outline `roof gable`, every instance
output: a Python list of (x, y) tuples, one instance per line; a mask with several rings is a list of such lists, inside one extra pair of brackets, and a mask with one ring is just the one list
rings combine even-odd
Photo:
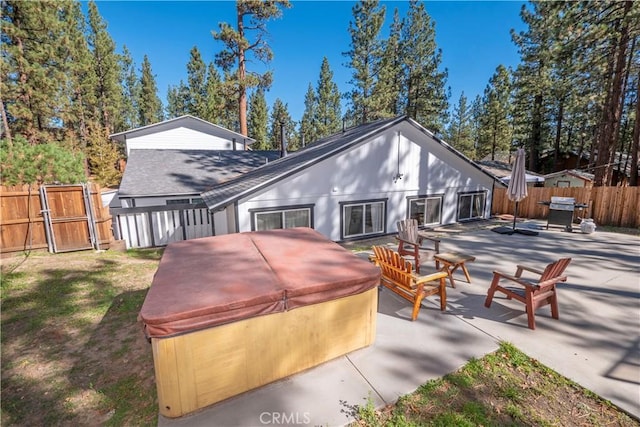
[(152, 134), (182, 127), (195, 130), (207, 134), (220, 137), (231, 141), (234, 139), (240, 143), (246, 141), (247, 144), (251, 144), (256, 141), (252, 138), (230, 130), (223, 127), (198, 118), (191, 115), (185, 115), (178, 117), (153, 124), (121, 132), (109, 135), (111, 139), (124, 143), (126, 139)]
[(317, 141), (302, 149), (220, 185), (216, 186), (200, 194), (210, 210), (216, 210), (258, 191), (282, 179), (351, 148), (365, 140), (369, 139), (404, 121), (407, 122), (432, 139), (457, 155), (486, 175), (496, 179), (459, 152), (433, 135), (433, 134), (413, 120), (405, 116), (381, 120), (361, 125), (330, 136)]

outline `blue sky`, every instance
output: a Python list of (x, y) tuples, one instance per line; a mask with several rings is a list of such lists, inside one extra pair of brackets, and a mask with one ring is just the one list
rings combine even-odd
[[(213, 61), (215, 53), (223, 46), (212, 38), (211, 32), (217, 30), (219, 22), (235, 23), (235, 1), (97, 1), (97, 6), (120, 53), (126, 44), (139, 70), (145, 53), (149, 57), (161, 99), (165, 104), (167, 88), (187, 79), (186, 67), (191, 48), (197, 45), (206, 63)], [(274, 72), (274, 84), (266, 96), (269, 107), (277, 97), (286, 103), (293, 119), (300, 120), (304, 107), (304, 96), (310, 82), (316, 88), (323, 57), (327, 57), (340, 91), (344, 93), (350, 89), (351, 70), (345, 65), (349, 59), (342, 54), (349, 50), (350, 39), (348, 29), (352, 16), (353, 1), (310, 1), (292, 0), (292, 8), (284, 10), (283, 17), (268, 23), (269, 41), (275, 57), (268, 67)], [(462, 91), (471, 100), (482, 93), (497, 66), (501, 64), (514, 67), (519, 63), (519, 54), (511, 39), (510, 30), (523, 31), (525, 27), (518, 14), (524, 2), (508, 1), (426, 1), (425, 6), (436, 26), (436, 41), (442, 52), (442, 67), (448, 69), (447, 85), (451, 90), (450, 105), (456, 105)], [(386, 38), (395, 7), (403, 18), (409, 5), (405, 1), (382, 2), (386, 7), (386, 23), (382, 34)]]

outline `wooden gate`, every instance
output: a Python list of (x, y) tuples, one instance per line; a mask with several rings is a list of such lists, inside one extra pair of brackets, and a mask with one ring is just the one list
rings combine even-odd
[(45, 224), (45, 230), (50, 251), (55, 253), (89, 249), (99, 249), (90, 191), (85, 184), (78, 185), (64, 185), (40, 186), (40, 193), (43, 217)]

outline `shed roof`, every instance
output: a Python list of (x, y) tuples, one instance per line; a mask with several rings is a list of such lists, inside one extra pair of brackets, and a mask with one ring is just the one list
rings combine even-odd
[(485, 171), (472, 161), (440, 139), (412, 119), (406, 116), (399, 116), (394, 118), (384, 119), (354, 127), (316, 141), (306, 147), (277, 160), (229, 181), (216, 186), (200, 194), (210, 210), (217, 210), (244, 197), (248, 196), (278, 181), (346, 150), (369, 138), (373, 137), (402, 122), (407, 122), (465, 160), (472, 166), (494, 179), (496, 178)]
[(119, 198), (198, 194), (213, 184), (220, 184), (274, 160), (281, 154), (277, 151), (187, 150), (163, 149), (149, 149), (139, 150), (133, 149), (129, 154), (127, 165), (119, 190)]
[(256, 141), (254, 139), (191, 115), (184, 115), (179, 117), (148, 125), (109, 135), (109, 138), (124, 143), (127, 138), (137, 137), (177, 128), (184, 127), (197, 130), (201, 132), (220, 137), (231, 141), (235, 138), (238, 143), (246, 142), (249, 145)]
[(552, 173), (543, 176), (546, 179), (562, 176), (565, 175), (570, 175), (585, 181), (593, 181), (595, 175), (590, 173), (575, 169), (571, 170), (565, 170)]

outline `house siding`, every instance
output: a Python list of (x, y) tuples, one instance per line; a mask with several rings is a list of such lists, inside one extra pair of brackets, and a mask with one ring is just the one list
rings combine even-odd
[(251, 210), (272, 207), (303, 205), (314, 205), (314, 228), (332, 240), (341, 240), (341, 218), (340, 203), (354, 201), (386, 199), (386, 229), (389, 234), (396, 231), (396, 222), (407, 217), (407, 197), (440, 194), (444, 195), (443, 200), (442, 224), (456, 223), (458, 194), (477, 191), (486, 192), (485, 217), (489, 215), (491, 195), (493, 180), (478, 168), (407, 123), (401, 123), (387, 131), (354, 147), (282, 180), (264, 190), (238, 202), (238, 217), (239, 231), (251, 231)]
[[(221, 137), (201, 132), (200, 130), (181, 127), (127, 138), (127, 154), (133, 149), (169, 149), (192, 150), (233, 150), (232, 141)], [(244, 150), (243, 141), (240, 141), (236, 143), (236, 150)]]

